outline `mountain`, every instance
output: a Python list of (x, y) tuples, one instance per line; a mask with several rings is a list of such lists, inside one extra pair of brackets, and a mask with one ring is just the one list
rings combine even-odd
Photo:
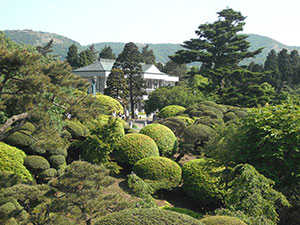
[[(77, 42), (66, 37), (52, 33), (36, 31), (28, 30), (3, 30), (7, 37), (18, 43), (29, 44), (29, 45), (38, 46), (46, 44), (48, 42), (53, 38), (54, 42), (53, 47), (54, 53), (52, 54), (59, 55), (63, 60), (66, 56), (70, 45), (75, 44), (78, 48), (79, 52), (87, 48), (89, 46), (82, 46)], [(246, 34), (250, 37), (247, 38), (251, 45), (250, 50), (254, 50), (259, 48), (264, 47), (264, 51), (253, 59), (249, 59), (244, 62), (246, 64), (252, 61), (258, 63), (263, 64), (267, 55), (270, 51), (272, 49), (279, 51), (284, 48), (291, 50), (295, 49), (300, 51), (300, 46), (288, 46), (277, 41), (271, 38), (254, 34)], [(177, 50), (184, 49), (178, 44), (148, 44), (150, 49), (152, 49), (157, 61), (160, 62), (165, 63), (169, 60), (168, 56), (174, 54)], [(95, 48), (98, 52), (105, 46), (111, 46), (114, 52), (117, 56), (123, 49), (125, 43), (117, 42), (102, 42), (100, 43), (95, 43)], [(137, 43), (137, 45), (141, 50), (146, 44), (141, 43)]]

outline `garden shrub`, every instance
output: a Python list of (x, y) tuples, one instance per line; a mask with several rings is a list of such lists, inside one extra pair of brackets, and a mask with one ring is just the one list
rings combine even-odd
[(210, 101), (203, 101), (199, 103), (202, 104), (212, 107), (213, 107), (224, 113), (229, 109), (224, 105), (215, 103), (216, 102)]
[(23, 131), (28, 131), (32, 133), (36, 130), (35, 126), (31, 123), (30, 122), (26, 122), (21, 128), (20, 130)]
[(8, 137), (4, 139), (4, 142), (8, 144), (16, 147), (21, 149), (25, 151), (27, 151), (29, 150), (31, 145), (35, 142), (35, 140), (29, 136), (25, 134), (24, 133), (26, 133), (30, 134), (32, 132), (26, 131), (22, 131), (23, 133), (19, 132), (18, 131)]
[(214, 167), (208, 159), (202, 158), (200, 159), (191, 160), (185, 164), (182, 168), (183, 190), (189, 197), (196, 200), (199, 204), (209, 206), (220, 206), (224, 196), (224, 190), (221, 184), (221, 176), (220, 174), (223, 170), (223, 168)]
[(177, 117), (169, 117), (163, 120), (161, 123), (162, 124), (166, 126), (171, 129), (173, 133), (174, 133), (176, 137), (180, 137), (182, 135), (183, 131), (188, 125), (185, 121), (180, 118), (176, 116)]
[(20, 178), (25, 181), (29, 181), (33, 179), (30, 173), (23, 164), (24, 163), (24, 159), (26, 156), (26, 154), (18, 148), (10, 146), (2, 142), (0, 142), (0, 171), (6, 171), (10, 173), (13, 173), (20, 177)]
[(173, 117), (177, 115), (178, 113), (183, 112), (187, 109), (186, 108), (182, 106), (176, 105), (171, 105), (167, 106), (161, 109), (159, 113), (158, 112), (158, 116), (161, 118), (164, 118)]
[(88, 136), (89, 132), (88, 130), (83, 124), (76, 120), (65, 120), (66, 125), (65, 128), (68, 132), (69, 131), (72, 136), (72, 138), (76, 139), (80, 139), (85, 137)]
[(248, 225), (239, 219), (234, 217), (228, 216), (208, 216), (200, 220), (202, 222), (206, 225)]
[(159, 150), (161, 156), (165, 156), (168, 157), (173, 155), (176, 153), (178, 142), (177, 144), (177, 139), (172, 130), (165, 126), (160, 124), (150, 124), (140, 129), (140, 133), (148, 136), (152, 138), (155, 142), (156, 143)]
[(164, 207), (161, 209), (177, 212), (183, 214), (185, 214), (192, 217), (196, 219), (202, 219), (203, 217), (204, 216), (200, 214), (191, 210), (186, 208), (170, 207)]
[(229, 112), (225, 114), (224, 117), (224, 121), (225, 123), (229, 121), (236, 120), (238, 119), (237, 115), (233, 112)]
[(127, 134), (121, 138), (116, 149), (115, 154), (116, 160), (119, 162), (128, 164), (133, 165), (138, 161), (143, 158), (150, 156), (159, 156), (159, 151), (157, 146), (153, 139), (148, 136), (142, 134), (136, 133), (130, 133), (132, 134)]
[(96, 97), (101, 106), (102, 107), (104, 108), (106, 112), (110, 115), (114, 112), (117, 114), (119, 113), (123, 114), (124, 112), (124, 110), (122, 106), (118, 101), (111, 97), (107, 95), (104, 95), (100, 93), (97, 93)]
[(44, 179), (49, 179), (57, 176), (57, 174), (58, 174), (56, 169), (52, 168), (48, 168), (50, 169), (47, 169), (43, 171), (39, 174), (39, 178)]
[(174, 117), (180, 119), (183, 121), (188, 125), (186, 126), (193, 125), (195, 121), (195, 120), (191, 118), (186, 114), (184, 114)]
[(22, 183), (22, 179), (17, 175), (11, 172), (4, 171), (0, 171), (0, 189), (3, 188), (5, 188), (10, 187), (19, 183)]
[(15, 212), (16, 208), (14, 204), (10, 202), (8, 202), (0, 206), (0, 220), (4, 220), (9, 218), (13, 212), (14, 210)]
[(50, 164), (49, 163), (44, 157), (36, 155), (29, 155), (31, 156), (26, 156), (24, 160), (24, 164), (28, 169), (29, 170), (36, 175), (37, 174), (42, 171), (50, 168)]
[(175, 162), (168, 158), (157, 156), (151, 156), (142, 159), (135, 163), (132, 170), (147, 183), (149, 183), (152, 188), (156, 191), (160, 189), (165, 189), (170, 190), (175, 187), (176, 187), (180, 184), (182, 172), (181, 167)]
[(214, 119), (209, 116), (202, 116), (197, 119), (196, 118), (195, 125), (201, 124), (206, 125), (212, 128), (215, 128), (220, 125), (223, 125), (224, 123), (223, 119), (219, 118)]
[(48, 159), (49, 162), (51, 167), (57, 169), (59, 169), (61, 166), (66, 164), (66, 160), (65, 156), (61, 155), (52, 155), (54, 156), (50, 156)]
[(207, 141), (208, 141), (211, 136), (213, 133), (214, 132), (212, 128), (208, 126), (201, 124), (196, 125), (188, 126), (188, 127), (184, 129), (183, 137), (184, 139), (184, 143), (189, 144), (202, 144)]
[(111, 214), (100, 219), (95, 225), (133, 225), (137, 224), (142, 225), (164, 225), (168, 224), (177, 225), (203, 225), (203, 223), (196, 219), (186, 215), (179, 213), (170, 211), (151, 208), (146, 209), (133, 209), (125, 210), (115, 213)]

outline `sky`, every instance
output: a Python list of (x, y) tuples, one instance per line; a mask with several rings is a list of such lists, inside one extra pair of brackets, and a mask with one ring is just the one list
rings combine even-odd
[(0, 0), (0, 30), (15, 30), (30, 29), (35, 31), (39, 31), (55, 33), (72, 39), (83, 45), (101, 42), (120, 42), (151, 43), (172, 43), (181, 44), (185, 41), (196, 37), (195, 32), (200, 24), (215, 22), (218, 18), (216, 13), (228, 7), (240, 12), (247, 17), (243, 33), (263, 35), (274, 39), (284, 44), (292, 46), (300, 46), (300, 0), (294, 0), (32, 0), (31, 0)]

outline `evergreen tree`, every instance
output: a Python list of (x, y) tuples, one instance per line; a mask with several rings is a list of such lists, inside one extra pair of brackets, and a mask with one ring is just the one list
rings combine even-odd
[(292, 66), (293, 74), (293, 85), (298, 85), (300, 81), (300, 76), (299, 78), (300, 72), (300, 58), (299, 54), (297, 50), (293, 50), (292, 52), (291, 50), (290, 57)]
[(76, 45), (74, 44), (72, 44), (69, 48), (66, 58), (67, 62), (70, 64), (73, 69), (74, 69), (78, 68), (78, 63), (79, 65), (78, 59), (79, 61), (78, 56), (78, 50)]
[(116, 55), (113, 52), (111, 47), (109, 46), (104, 46), (104, 49), (103, 47), (99, 54), (99, 61), (100, 59), (101, 58), (106, 59), (110, 59), (114, 60), (116, 59)]
[(119, 101), (124, 108), (126, 107), (128, 103), (127, 99), (129, 94), (128, 91), (128, 86), (126, 80), (125, 76), (124, 78), (124, 73), (122, 70), (113, 68), (111, 72), (108, 77), (106, 82), (107, 88), (104, 89), (104, 94), (107, 95), (108, 95)]
[(137, 46), (134, 43), (130, 42), (125, 45), (123, 50), (119, 56), (117, 58), (115, 63), (114, 64), (113, 68), (121, 69), (124, 73), (125, 77), (127, 78), (127, 82), (129, 89), (129, 99), (132, 118), (134, 118), (135, 106), (135, 104), (139, 102), (141, 98), (145, 93), (145, 83), (140, 74), (142, 72), (142, 68), (140, 63), (142, 62), (142, 58)]
[(171, 60), (167, 62), (163, 68), (162, 72), (169, 74), (173, 76), (178, 76), (180, 80), (181, 81), (187, 74), (187, 68), (185, 64), (179, 64)]
[(293, 69), (291, 59), (287, 49), (283, 49), (279, 52), (278, 57), (279, 72), (281, 73), (281, 77), (282, 79), (283, 85), (287, 85), (291, 87), (292, 83)]
[(145, 45), (147, 46), (144, 46), (142, 50), (142, 54), (143, 62), (146, 64), (155, 64), (155, 57), (152, 49), (149, 50), (148, 47), (149, 49), (149, 45)]
[(48, 55), (49, 53), (53, 52), (52, 46), (53, 48), (53, 41), (55, 40), (51, 39), (46, 45), (42, 46), (37, 46), (36, 48), (38, 52), (44, 56)]
[(272, 49), (268, 54), (268, 55), (264, 64), (264, 70), (267, 71), (271, 71), (271, 76), (268, 80), (269, 83), (278, 90), (282, 87), (281, 73), (279, 71), (278, 57), (276, 51)]

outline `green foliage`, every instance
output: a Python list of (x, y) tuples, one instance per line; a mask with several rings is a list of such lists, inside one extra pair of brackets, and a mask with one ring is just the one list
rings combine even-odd
[(63, 215), (75, 216), (76, 223), (79, 224), (83, 222), (87, 223), (92, 221), (92, 219), (105, 215), (110, 212), (115, 212), (124, 209), (127, 205), (115, 194), (105, 194), (104, 190), (114, 182), (108, 175), (109, 171), (103, 167), (90, 164), (90, 163), (82, 161), (77, 161), (69, 165), (66, 169), (63, 175), (62, 175), (55, 180), (51, 181), (50, 185), (58, 191), (63, 193), (63, 195), (53, 200), (48, 208), (48, 211), (57, 213)]
[(3, 188), (5, 188), (10, 187), (19, 183), (22, 183), (23, 181), (20, 176), (19, 176), (12, 172), (9, 172), (2, 170), (0, 172), (0, 189)]
[(223, 170), (223, 168), (214, 167), (209, 160), (204, 158), (192, 160), (186, 163), (182, 168), (183, 190), (190, 198), (194, 199), (199, 202), (199, 204), (203, 205), (217, 207), (215, 206), (220, 206), (224, 196), (224, 187), (220, 184), (221, 178), (220, 174)]
[(200, 220), (202, 222), (206, 225), (239, 225), (248, 225), (239, 219), (234, 217), (228, 216), (208, 216)]
[(60, 166), (66, 165), (66, 159), (64, 155), (52, 155), (54, 156), (50, 156), (48, 159), (49, 162), (52, 168), (58, 169), (62, 167)]
[(29, 155), (31, 156), (26, 156), (24, 160), (24, 164), (32, 173), (36, 175), (42, 171), (50, 168), (50, 164), (49, 163), (44, 157), (36, 155)]
[(99, 61), (102, 57), (102, 59), (110, 59), (114, 60), (116, 59), (116, 55), (114, 54), (112, 49), (111, 46), (107, 46), (105, 45), (101, 50), (99, 54)]
[(67, 53), (66, 59), (67, 61), (73, 69), (75, 69), (79, 67), (78, 50), (77, 46), (75, 44), (71, 44), (73, 45), (70, 45)]
[(178, 143), (176, 137), (172, 131), (172, 130), (165, 126), (160, 124), (149, 124), (141, 129), (139, 133), (144, 134), (152, 138), (155, 142), (156, 143), (159, 150), (161, 156), (165, 156), (168, 157), (174, 155), (176, 152)]
[(159, 117), (162, 118), (174, 117), (175, 116), (179, 113), (180, 113), (186, 110), (186, 108), (182, 106), (176, 105), (170, 105), (168, 106), (164, 106), (166, 107), (162, 108), (158, 114)]
[(170, 190), (179, 185), (181, 180), (181, 176), (182, 172), (180, 166), (175, 162), (170, 159), (164, 157), (156, 156), (151, 156), (142, 159), (135, 163), (132, 169), (135, 174), (140, 177), (147, 183), (149, 183), (152, 188), (156, 191), (160, 189), (165, 189)]
[(115, 154), (116, 160), (119, 162), (128, 164), (133, 165), (138, 161), (143, 158), (151, 156), (159, 156), (159, 151), (157, 146), (153, 139), (145, 135), (137, 133), (130, 133), (132, 134), (127, 134), (123, 137), (120, 140), (116, 149)]
[(97, 93), (96, 97), (98, 102), (100, 103), (100, 107), (103, 107), (104, 109), (109, 115), (113, 113), (114, 112), (118, 114), (119, 113), (123, 114), (124, 112), (124, 110), (122, 106), (118, 101), (111, 97), (106, 95), (100, 94), (102, 93)]
[(30, 135), (31, 132), (27, 131), (23, 131), (21, 132), (16, 132), (8, 137), (4, 139), (4, 143), (5, 142), (10, 145), (26, 150), (30, 148), (31, 145), (35, 142), (34, 140)]
[(128, 225), (138, 224), (143, 225), (163, 225), (167, 224), (180, 225), (184, 224), (187, 225), (203, 225), (203, 223), (189, 216), (185, 215), (175, 212), (157, 209), (150, 208), (148, 209), (133, 209), (121, 211), (111, 215), (105, 217), (99, 220), (96, 225)]
[(2, 142), (0, 142), (0, 171), (6, 171), (10, 173), (14, 173), (24, 181), (28, 181), (32, 180), (32, 177), (30, 173), (23, 164), (24, 163), (24, 159), (27, 155), (22, 151), (14, 147), (8, 145)]
[(72, 136), (73, 139), (80, 139), (85, 137), (88, 136), (89, 132), (88, 130), (80, 121), (76, 120), (65, 120), (66, 125), (65, 128), (68, 132), (69, 131)]
[(128, 103), (128, 101), (127, 99), (129, 95), (129, 92), (128, 87), (124, 73), (121, 69), (117, 69), (113, 68), (111, 71), (111, 72), (107, 78), (106, 83), (106, 87), (104, 90), (104, 94), (109, 96), (115, 99), (124, 107), (126, 107)]
[(187, 107), (196, 103), (201, 100), (203, 100), (203, 98), (195, 96), (190, 89), (184, 86), (175, 86), (173, 87), (162, 87), (158, 88), (149, 94), (148, 98), (149, 99), (145, 101), (145, 110), (148, 114), (157, 111), (155, 110), (160, 110), (165, 107), (171, 105), (179, 105), (185, 107)]
[(5, 204), (0, 206), (0, 218), (2, 219), (6, 219), (10, 217), (10, 216), (13, 212), (14, 210), (15, 212), (16, 208), (14, 204), (10, 202), (8, 202)]
[(141, 54), (143, 59), (142, 61), (146, 64), (155, 64), (155, 57), (152, 49), (149, 50), (148, 47), (149, 49), (149, 45), (144, 45), (146, 46), (142, 48), (142, 50)]
[(163, 207), (164, 210), (167, 210), (177, 212), (183, 214), (185, 214), (196, 219), (200, 219), (203, 218), (203, 215), (200, 214), (193, 211), (189, 209), (184, 208), (172, 207)]
[(189, 145), (195, 149), (196, 151), (198, 147), (203, 147), (205, 144), (210, 139), (214, 132), (214, 130), (210, 127), (206, 125), (202, 124), (197, 124), (199, 125), (192, 125), (185, 128), (183, 132), (183, 138), (184, 142), (182, 142), (186, 145)]
[(46, 180), (48, 180), (57, 176), (57, 174), (58, 174), (56, 169), (52, 168), (48, 168), (50, 169), (47, 169), (43, 171), (39, 174), (39, 178)]
[(179, 138), (182, 136), (184, 130), (189, 124), (184, 120), (181, 118), (177, 116), (175, 117), (169, 117), (160, 122), (162, 124), (171, 129), (178, 139)]

